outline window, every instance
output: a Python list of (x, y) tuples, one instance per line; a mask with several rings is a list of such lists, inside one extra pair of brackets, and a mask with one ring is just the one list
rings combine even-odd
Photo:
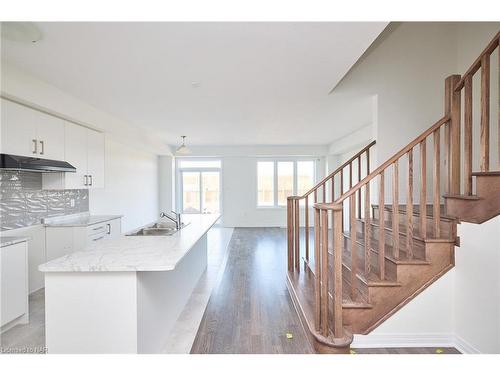
[(297, 195), (301, 195), (305, 193), (314, 186), (315, 176), (315, 161), (311, 160), (289, 161), (291, 160), (277, 160), (273, 161), (257, 161), (257, 205), (260, 207), (269, 207), (286, 206), (288, 196)]
[(294, 162), (287, 161), (283, 162), (277, 162), (277, 176), (278, 182), (277, 186), (278, 190), (278, 205), (285, 206), (287, 201), (287, 197), (293, 195), (294, 179)]
[(258, 162), (258, 206), (274, 206), (274, 162)]
[(314, 186), (315, 166), (314, 161), (298, 161), (297, 164), (297, 195), (303, 195), (308, 191)]

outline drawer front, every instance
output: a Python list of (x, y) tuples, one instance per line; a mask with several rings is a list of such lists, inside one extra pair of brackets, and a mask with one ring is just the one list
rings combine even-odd
[(109, 236), (107, 233), (108, 232), (100, 232), (102, 233), (97, 233), (92, 235), (88, 237), (88, 244), (92, 244), (97, 242), (102, 241), (110, 237)]
[(101, 222), (103, 223), (94, 224), (90, 226), (87, 227), (87, 235), (90, 236), (94, 236), (100, 234), (105, 234), (109, 231), (108, 230), (107, 222)]

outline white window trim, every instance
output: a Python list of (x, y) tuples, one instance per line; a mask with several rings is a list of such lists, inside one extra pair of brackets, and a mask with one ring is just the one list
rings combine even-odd
[[(183, 188), (182, 173), (183, 171), (200, 172), (219, 172), (219, 213), (222, 217), (223, 201), (223, 193), (222, 189), (223, 185), (223, 169), (224, 165), (223, 158), (219, 157), (176, 157), (175, 160), (176, 189), (176, 208), (179, 213), (183, 213), (184, 209), (182, 196)], [(202, 161), (217, 160), (221, 162), (220, 167), (190, 168), (181, 168), (179, 163), (183, 160), (198, 161)], [(200, 177), (200, 190), (201, 188), (201, 179)], [(202, 203), (200, 200), (200, 207)]]
[[(320, 159), (316, 157), (296, 157), (292, 158), (288, 157), (271, 158), (267, 157), (257, 158), (256, 167), (256, 185), (255, 189), (256, 197), (256, 209), (285, 209), (287, 205), (278, 205), (278, 162), (293, 162), (293, 195), (297, 195), (298, 179), (297, 170), (297, 166), (298, 162), (307, 161), (311, 161), (314, 163), (313, 172), (314, 170), (313, 180), (313, 184), (315, 184), (317, 180), (317, 173), (318, 164)], [(258, 196), (258, 162), (267, 162), (273, 162), (273, 191), (274, 205), (259, 205)]]

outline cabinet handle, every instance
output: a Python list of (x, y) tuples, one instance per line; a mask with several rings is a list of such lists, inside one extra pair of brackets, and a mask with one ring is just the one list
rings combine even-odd
[(93, 184), (93, 176), (91, 175), (89, 175), (90, 179), (90, 184), (88, 185), (92, 186)]
[(84, 175), (84, 185), (87, 186), (88, 186), (88, 175)]
[(33, 154), (37, 154), (37, 141), (36, 139), (32, 139), (32, 140), (34, 147), (32, 152)]
[(92, 240), (92, 241), (96, 241), (100, 240), (104, 238), (104, 236), (100, 236), (100, 237), (93, 239)]
[(41, 146), (41, 150), (40, 155), (43, 155), (44, 153), (44, 141), (39, 141)]
[(108, 229), (107, 234), (111, 234), (111, 226), (108, 222), (108, 224), (106, 224)]
[(104, 228), (103, 226), (99, 226), (101, 227), (96, 227), (92, 229), (93, 231), (100, 230)]

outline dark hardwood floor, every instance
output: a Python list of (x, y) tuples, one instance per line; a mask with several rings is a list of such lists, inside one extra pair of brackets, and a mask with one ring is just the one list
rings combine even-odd
[[(219, 283), (214, 288), (190, 353), (280, 354), (309, 354), (313, 351), (305, 335), (286, 288), (286, 230), (278, 228), (236, 228), (229, 244), (227, 264)], [(414, 354), (459, 353), (455, 348), (384, 348), (380, 349), (353, 349), (356, 354)], [(287, 333), (291, 333), (294, 338), (287, 338)]]
[[(228, 249), (229, 253), (225, 270), (219, 284), (215, 286), (190, 353), (312, 353), (311, 349), (287, 291), (285, 281), (286, 269), (285, 230), (277, 228), (236, 228), (233, 233)], [(287, 333), (292, 333), (293, 339), (287, 339)]]

